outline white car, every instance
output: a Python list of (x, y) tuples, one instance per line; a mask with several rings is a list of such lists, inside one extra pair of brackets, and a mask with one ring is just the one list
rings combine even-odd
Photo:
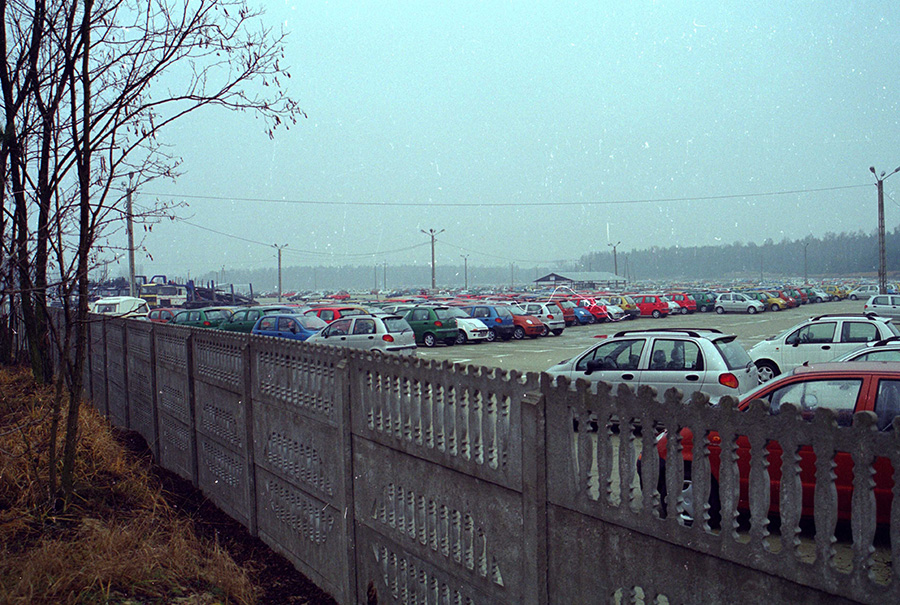
[(822, 363), (855, 350), (865, 343), (884, 339), (894, 336), (900, 336), (900, 332), (890, 319), (871, 314), (863, 315), (845, 314), (841, 315), (823, 315), (812, 318), (753, 346), (748, 352), (758, 369), (760, 382), (766, 382), (781, 373), (787, 372), (805, 363)]
[(749, 314), (753, 314), (765, 311), (765, 305), (760, 301), (745, 294), (736, 292), (718, 294), (714, 307), (717, 314), (722, 314), (728, 312), (745, 312)]
[(135, 297), (125, 296), (113, 296), (99, 299), (89, 304), (89, 312), (126, 318), (146, 318), (150, 311), (148, 304), (144, 299)]
[(459, 330), (456, 342), (458, 344), (464, 344), (468, 342), (476, 343), (488, 340), (490, 332), (485, 323), (478, 319), (467, 316), (464, 312), (460, 311), (460, 315), (455, 315), (457, 322), (457, 326)]
[(873, 285), (863, 285), (856, 288), (850, 292), (848, 297), (852, 300), (867, 299), (872, 296), (880, 294), (878, 285)]

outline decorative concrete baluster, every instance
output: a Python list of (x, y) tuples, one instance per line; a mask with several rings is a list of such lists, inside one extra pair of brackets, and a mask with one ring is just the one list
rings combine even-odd
[(814, 453), (816, 460), (814, 502), (814, 511), (816, 550), (816, 560), (823, 568), (832, 569), (835, 555), (834, 545), (836, 541), (835, 532), (837, 520), (837, 495), (835, 483), (835, 461), (834, 430), (836, 425), (834, 412), (828, 409), (820, 408), (815, 414), (812, 425), (817, 428), (813, 442)]
[(747, 438), (750, 443), (750, 463), (748, 492), (751, 523), (751, 548), (755, 550), (759, 549), (768, 550), (766, 539), (769, 534), (768, 527), (769, 522), (768, 513), (770, 506), (770, 479), (768, 471), (769, 464), (767, 447), (769, 443), (765, 429), (766, 423), (769, 413), (768, 405), (760, 400), (756, 400), (750, 403), (749, 409), (745, 412), (749, 427)]
[(851, 527), (853, 538), (853, 569), (854, 581), (862, 584), (868, 582), (872, 563), (872, 557), (875, 550), (873, 543), (876, 529), (876, 505), (874, 491), (875, 484), (874, 453), (871, 446), (877, 434), (877, 418), (873, 412), (860, 412), (854, 415), (852, 427), (841, 431), (849, 431), (853, 464), (853, 493), (851, 505)]
[(889, 532), (891, 548), (891, 560), (893, 564), (891, 568), (891, 581), (893, 586), (900, 586), (900, 415), (893, 419), (889, 434), (890, 439), (884, 439), (887, 443), (887, 447), (882, 448), (882, 452), (889, 453), (890, 463), (893, 469), (892, 503), (890, 513), (890, 528)]

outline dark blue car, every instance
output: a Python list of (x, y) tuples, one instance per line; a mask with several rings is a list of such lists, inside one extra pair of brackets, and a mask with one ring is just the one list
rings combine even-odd
[(328, 325), (325, 321), (313, 315), (277, 314), (264, 316), (258, 319), (251, 333), (260, 335), (287, 338), (304, 341)]
[(495, 341), (498, 337), (504, 340), (510, 340), (513, 336), (515, 329), (513, 316), (511, 312), (507, 307), (500, 305), (477, 304), (462, 306), (463, 311), (472, 317), (480, 320), (488, 327), (489, 331), (488, 341)]

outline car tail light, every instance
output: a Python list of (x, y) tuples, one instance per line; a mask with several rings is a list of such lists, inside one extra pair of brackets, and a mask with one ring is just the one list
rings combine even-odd
[(502, 323), (502, 319), (498, 317), (499, 318), (495, 318), (495, 322), (498, 323)]
[(209, 322), (208, 320), (203, 322), (203, 325), (207, 327), (211, 326), (211, 322)]
[(719, 375), (718, 382), (722, 385), (731, 388), (736, 389), (739, 387), (739, 383), (738, 379), (734, 374), (730, 373), (724, 373)]
[(552, 314), (548, 314), (548, 319), (554, 319), (554, 318)]
[(438, 320), (434, 322), (434, 325), (437, 327), (442, 327), (442, 325), (443, 325), (441, 321)]
[(394, 342), (394, 339), (392, 335), (388, 334), (384, 334), (382, 337), (382, 340), (386, 342)]

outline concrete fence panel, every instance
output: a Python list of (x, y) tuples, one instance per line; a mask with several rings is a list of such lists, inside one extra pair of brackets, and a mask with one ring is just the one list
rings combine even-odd
[(193, 398), (193, 384), (190, 378), (192, 365), (191, 329), (167, 325), (154, 325), (156, 376), (155, 390), (157, 399), (159, 452), (159, 459), (162, 466), (197, 485), (197, 454)]
[(93, 404), (103, 415), (108, 416), (107, 379), (107, 356), (105, 332), (105, 322), (95, 315), (91, 315), (88, 330), (90, 361), (89, 365), (91, 373), (89, 379), (85, 381), (85, 385), (90, 385), (90, 392)]
[(153, 336), (153, 324), (149, 322), (126, 322), (126, 329), (129, 417), (132, 428), (144, 437), (155, 457), (159, 455), (156, 384), (155, 342)]
[(118, 427), (131, 428), (128, 413), (128, 401), (125, 324), (127, 320), (119, 319), (107, 319), (105, 323), (108, 415), (110, 421)]

